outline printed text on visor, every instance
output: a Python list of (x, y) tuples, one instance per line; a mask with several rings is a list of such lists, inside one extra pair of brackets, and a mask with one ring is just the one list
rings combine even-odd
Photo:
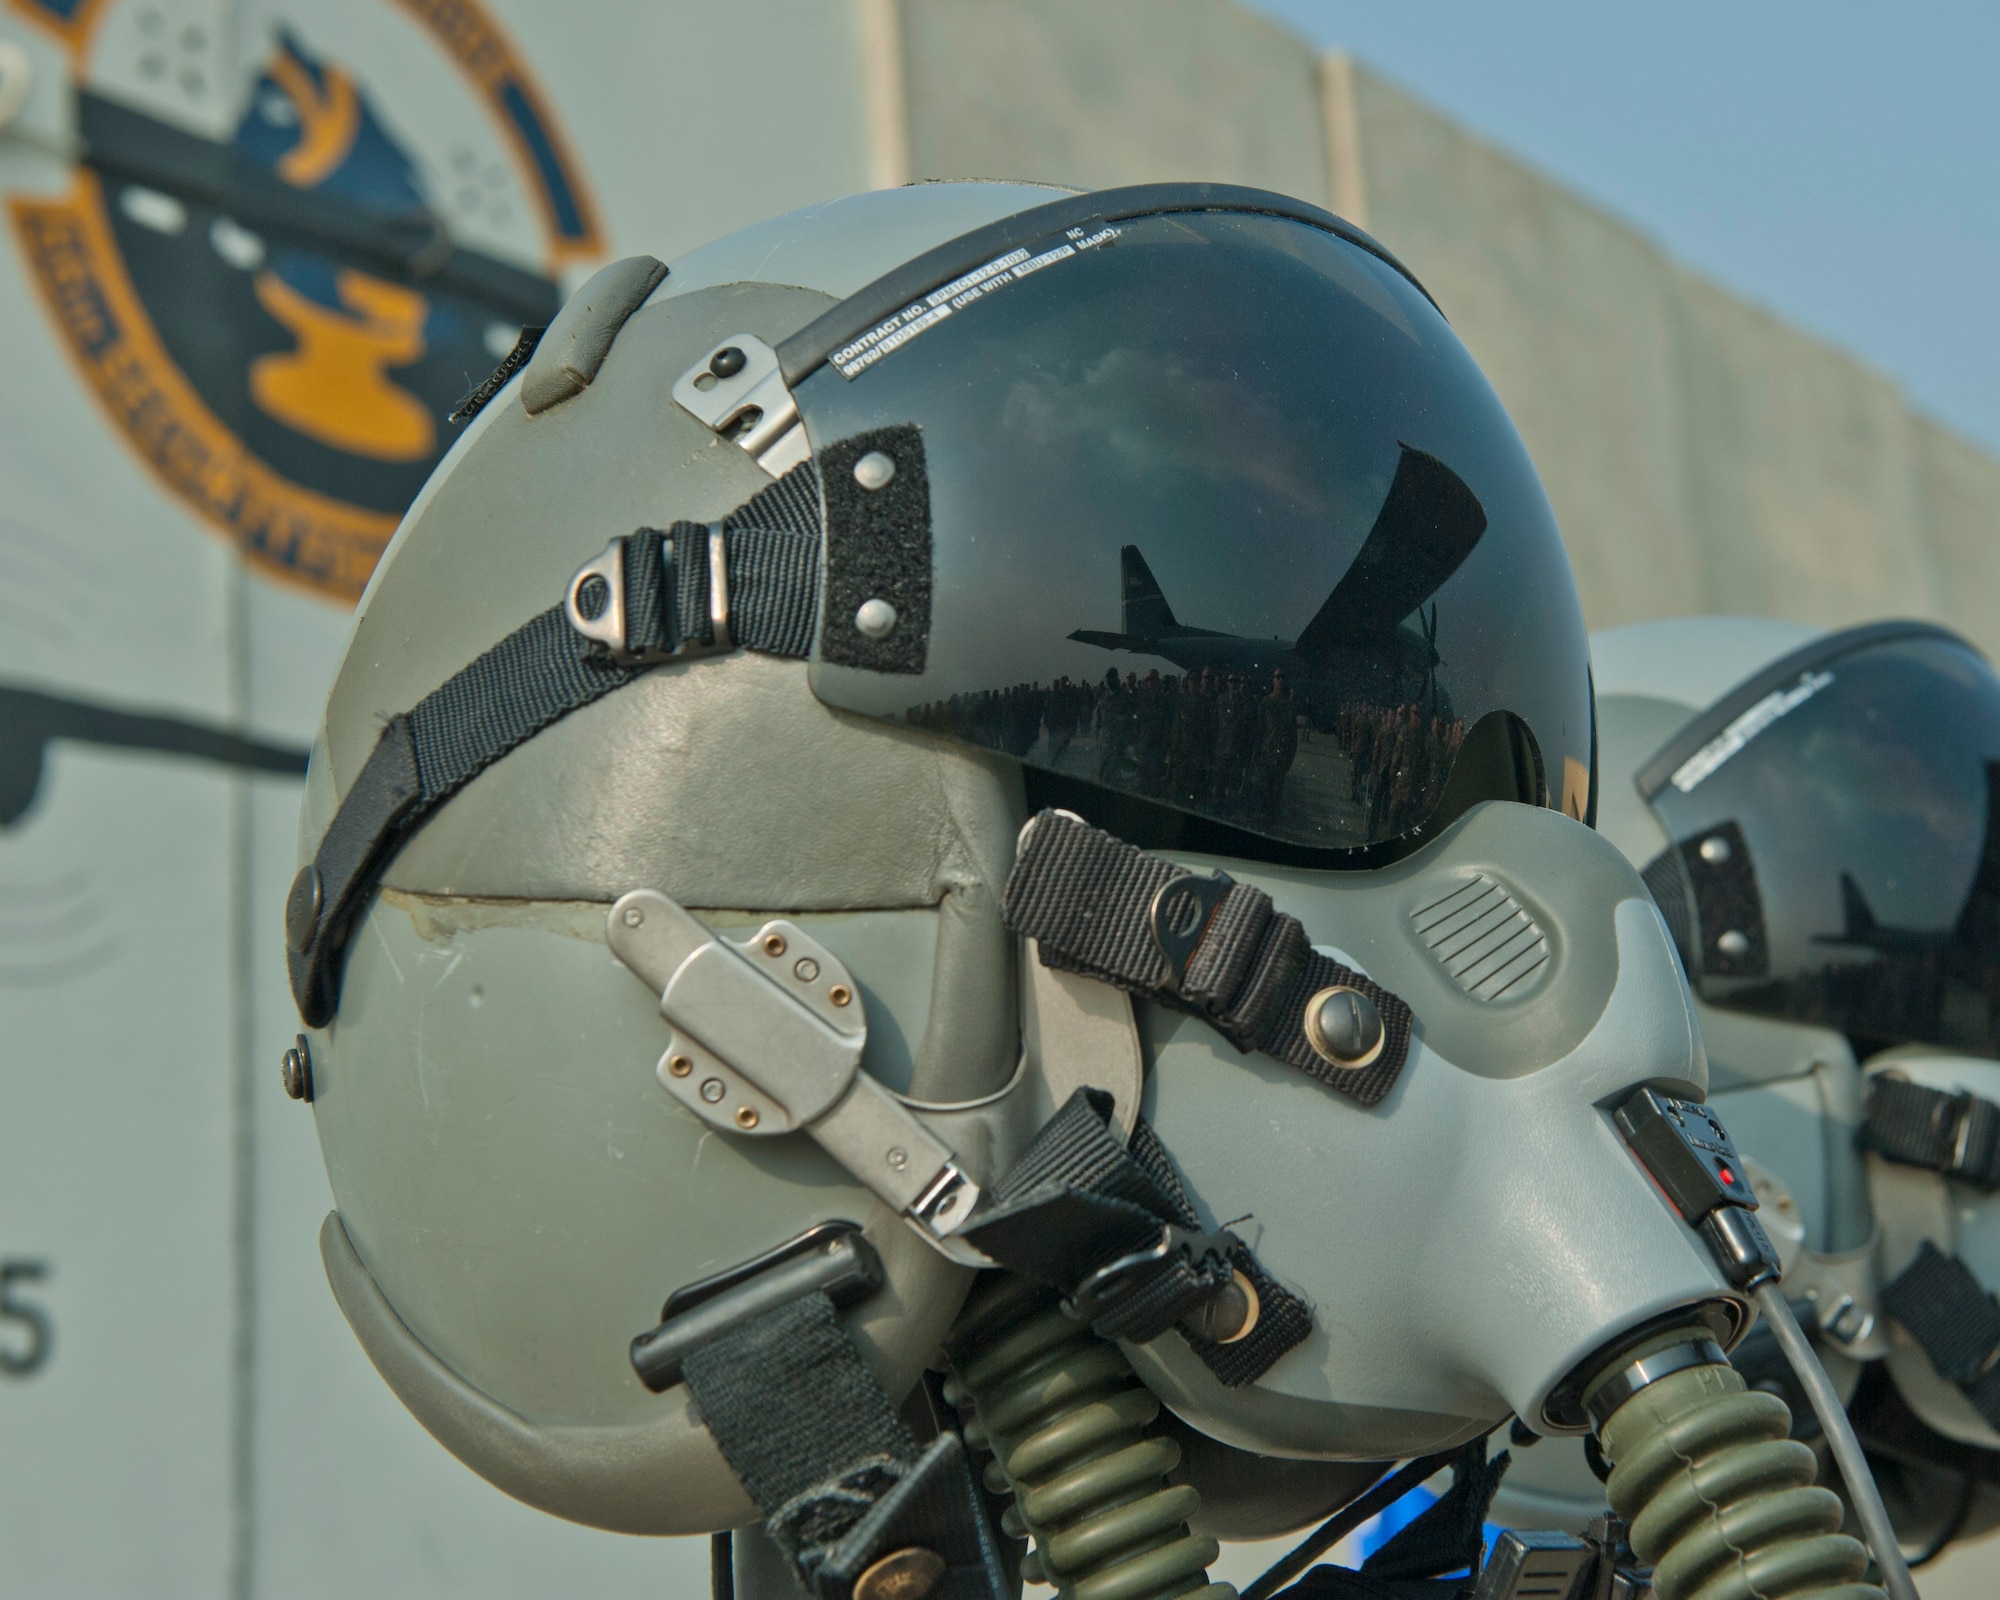
[(2000, 680), (1970, 645), (1927, 624), (1880, 624), (1818, 640), (1745, 685), (1685, 731), (1640, 774), (1639, 784), (1674, 844), (1646, 868), (1646, 878), (1675, 931), (1703, 999), (1718, 1006), (1831, 1027), (1865, 1043), (1928, 1043), (1985, 1055), (2000, 1053)]

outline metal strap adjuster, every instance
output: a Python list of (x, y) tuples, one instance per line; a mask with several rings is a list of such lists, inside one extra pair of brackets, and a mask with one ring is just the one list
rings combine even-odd
[[(1208, 1233), (1164, 1223), (1156, 1242), (1112, 1260), (1090, 1272), (1068, 1297), (1065, 1311), (1075, 1319), (1093, 1327), (1102, 1337), (1150, 1339), (1164, 1326), (1193, 1316), (1239, 1278), (1231, 1258), (1241, 1243), (1227, 1231)], [(1226, 1320), (1218, 1342), (1229, 1343), (1246, 1335), (1254, 1318), (1254, 1295), (1252, 1291)]]
[(1949, 1151), (1939, 1170), (1947, 1177), (1962, 1179), (1983, 1188), (1993, 1188), (2000, 1176), (1995, 1170), (1996, 1141), (2000, 1141), (2000, 1107), (1968, 1090), (1950, 1096), (1938, 1106), (1941, 1150)]
[[(713, 523), (706, 530), (710, 640), (705, 642), (682, 635), (678, 599), (678, 574), (681, 561), (700, 555), (682, 547), (699, 541), (649, 529), (611, 541), (600, 556), (578, 568), (567, 586), (563, 602), (566, 619), (578, 634), (605, 649), (622, 666), (648, 665), (733, 650), (726, 537), (722, 523)], [(634, 609), (626, 578), (633, 561), (628, 548), (637, 540), (658, 540), (658, 635), (650, 640), (633, 638)]]

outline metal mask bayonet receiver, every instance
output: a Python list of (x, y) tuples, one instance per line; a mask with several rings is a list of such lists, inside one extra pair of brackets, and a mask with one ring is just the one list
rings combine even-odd
[(608, 913), (608, 944), (616, 957), (655, 992), (672, 1033), (656, 1072), (663, 1087), (696, 1117), (715, 1128), (753, 1138), (805, 1130), (866, 1187), (906, 1216), (925, 1239), (951, 1258), (971, 1265), (990, 1265), (980, 1253), (952, 1237), (972, 1215), (981, 1189), (917, 1115), (860, 1067), (868, 1029), (859, 986), (837, 956), (790, 921), (770, 920), (742, 944), (717, 937), (669, 897), (648, 889), (622, 895)]

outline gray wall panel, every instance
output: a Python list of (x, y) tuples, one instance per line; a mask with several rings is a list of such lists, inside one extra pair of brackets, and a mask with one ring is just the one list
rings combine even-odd
[(1591, 621), (1700, 609), (1703, 600), (1698, 556), (1686, 501), (1682, 420), (1675, 393), (1675, 274), (1645, 239), (1359, 69), (1354, 73), (1370, 228), (1403, 257), (1430, 289), (1505, 401), (1538, 464), (1570, 549)]
[[(186, 764), (64, 744), (56, 746), (36, 811), (0, 838), (0, 1215), (0, 1258), (47, 1262), (47, 1280), (21, 1288), (49, 1313), (54, 1341), (41, 1369), (0, 1383), (0, 1593), (211, 1595), (225, 1590), (230, 1554), (233, 1264), (231, 1179), (229, 778)], [(0, 1333), (22, 1355), (21, 1327)]]
[(1918, 415), (1910, 421), (1910, 450), (1915, 481), (1914, 507), (1929, 548), (1936, 581), (1937, 616), (2000, 658), (2000, 463), (1936, 424)]
[(903, 8), (912, 176), (1016, 178), (1093, 188), (1150, 181), (1193, 179), (1245, 183), (1323, 201), (1327, 188), (1316, 57), (1306, 46), (1258, 16), (1207, 0), (1029, 0), (1000, 6), (985, 0), (906, 0)]
[[(1928, 614), (1933, 591), (1927, 552), (1911, 514), (1907, 411), (1895, 386), (1840, 352), (1806, 338), (1773, 317), (1692, 277), (1684, 277), (1677, 345), (1691, 525), (1699, 543), (1705, 610), (1766, 613), (1802, 621), (1842, 625), (1888, 614)], [(1630, 619), (1599, 613), (1592, 626)]]

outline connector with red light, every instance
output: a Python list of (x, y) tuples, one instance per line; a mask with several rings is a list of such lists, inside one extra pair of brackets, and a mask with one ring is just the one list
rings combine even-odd
[(1631, 1150), (1676, 1211), (1699, 1233), (1730, 1284), (1746, 1291), (1777, 1280), (1782, 1269), (1777, 1253), (1754, 1214), (1758, 1204), (1732, 1143), (1718, 1116), (1704, 1105), (1641, 1088), (1616, 1109), (1613, 1120)]

